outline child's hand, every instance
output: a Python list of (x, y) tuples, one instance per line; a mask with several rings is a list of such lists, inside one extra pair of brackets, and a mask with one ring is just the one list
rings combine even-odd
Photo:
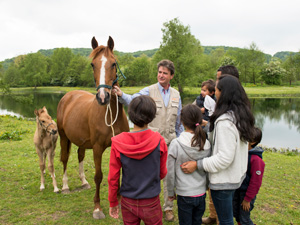
[(249, 211), (250, 209), (250, 202), (249, 202), (245, 200), (243, 200), (242, 204), (241, 204), (244, 211)]
[(171, 201), (176, 200), (176, 195), (172, 196), (168, 196), (168, 200)]
[(119, 206), (114, 206), (116, 207), (110, 207), (109, 210), (109, 215), (113, 218), (118, 219), (119, 217)]

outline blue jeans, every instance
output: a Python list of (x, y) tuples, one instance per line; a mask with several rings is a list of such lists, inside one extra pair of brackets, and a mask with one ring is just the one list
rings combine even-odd
[(219, 222), (220, 225), (234, 225), (233, 218), (233, 207), (232, 202), (233, 204), (233, 198), (235, 190), (212, 190), (211, 188), (211, 194), (214, 205), (218, 216)]
[(205, 200), (206, 194), (203, 195), (199, 197), (189, 197), (181, 196), (177, 195), (178, 214), (179, 220), (179, 224), (182, 225), (201, 225), (202, 223), (202, 217), (205, 211)]
[(254, 203), (256, 199), (256, 197), (253, 198), (250, 203), (250, 210), (248, 211), (244, 211), (241, 205), (243, 201), (246, 194), (246, 191), (238, 190), (236, 190), (234, 195), (233, 204), (233, 213), (235, 218), (237, 222), (239, 222), (243, 225), (252, 225), (254, 224), (251, 219), (250, 217), (250, 213), (254, 207)]

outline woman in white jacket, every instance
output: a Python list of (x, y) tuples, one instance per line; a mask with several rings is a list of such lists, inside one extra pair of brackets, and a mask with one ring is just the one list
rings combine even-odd
[(210, 188), (213, 201), (219, 219), (220, 225), (227, 224), (234, 225), (233, 218), (232, 203), (234, 192), (241, 184), (244, 178), (247, 169), (248, 155), (248, 146), (247, 142), (251, 140), (255, 121), (251, 109), (250, 103), (244, 89), (237, 78), (230, 75), (222, 75), (217, 83), (215, 93), (217, 100), (215, 111), (210, 119), (209, 130), (209, 138), (212, 145), (212, 156), (201, 160), (185, 162), (182, 166), (183, 173), (191, 173), (197, 169), (201, 171), (203, 170), (209, 173)]

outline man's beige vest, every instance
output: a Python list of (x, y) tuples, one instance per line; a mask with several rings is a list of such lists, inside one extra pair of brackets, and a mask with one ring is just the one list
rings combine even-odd
[(148, 125), (150, 129), (154, 131), (158, 131), (164, 138), (167, 145), (175, 138), (176, 138), (175, 128), (179, 104), (179, 100), (180, 96), (178, 91), (173, 88), (169, 87), (170, 95), (170, 99), (167, 107), (166, 108), (161, 94), (158, 87), (158, 83), (153, 85), (149, 86), (149, 96), (152, 97), (156, 104), (157, 112), (156, 111), (156, 116), (152, 122)]

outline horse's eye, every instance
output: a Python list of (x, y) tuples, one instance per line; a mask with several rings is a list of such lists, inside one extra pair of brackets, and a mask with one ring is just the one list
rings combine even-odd
[(116, 63), (113, 63), (112, 66), (112, 70), (115, 66), (116, 68)]
[(92, 68), (94, 69), (94, 65), (95, 64), (91, 63)]
[(43, 121), (42, 119), (42, 123), (45, 123), (44, 119)]

